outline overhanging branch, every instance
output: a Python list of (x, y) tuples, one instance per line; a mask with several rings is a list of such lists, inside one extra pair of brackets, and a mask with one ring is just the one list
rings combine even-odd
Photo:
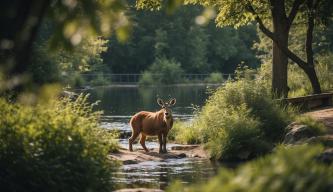
[(304, 0), (295, 0), (292, 7), (288, 17), (288, 23), (289, 27), (290, 27), (296, 16), (298, 11), (301, 4), (304, 3)]
[(249, 1), (248, 2), (247, 7), (248, 9), (255, 17), (256, 22), (259, 24), (259, 29), (267, 36), (271, 39), (273, 40), (273, 42), (277, 44), (277, 45), (287, 56), (289, 58), (297, 64), (303, 69), (305, 69), (308, 67), (308, 63), (303, 60), (294, 53), (286, 46), (284, 46), (280, 44), (278, 39), (275, 34), (268, 29), (264, 24), (262, 20), (258, 15)]

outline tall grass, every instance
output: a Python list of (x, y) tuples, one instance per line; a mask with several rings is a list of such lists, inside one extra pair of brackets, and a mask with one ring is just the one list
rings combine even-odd
[(333, 170), (333, 166), (321, 163), (316, 160), (317, 157), (323, 149), (319, 146), (296, 146), (291, 148), (287, 148), (280, 146), (275, 153), (265, 157), (245, 164), (235, 170), (222, 169), (217, 176), (205, 183), (192, 185), (187, 187), (180, 183), (174, 183), (167, 191), (208, 192), (213, 192), (217, 191), (224, 192), (242, 192), (283, 191), (289, 192), (287, 191), (299, 192), (306, 191), (310, 192), (325, 191), (332, 191)]
[(111, 178), (113, 170), (116, 166), (115, 162), (109, 160), (107, 156), (110, 151), (117, 150), (118, 146), (114, 136), (99, 128), (98, 124), (99, 114), (92, 112), (92, 106), (86, 103), (86, 97), (80, 96), (73, 102), (66, 99), (59, 101), (52, 101), (45, 103), (40, 103), (35, 106), (12, 103), (10, 103), (3, 99), (0, 99), (0, 168), (0, 188), (4, 191), (106, 191), (112, 190), (112, 182)]

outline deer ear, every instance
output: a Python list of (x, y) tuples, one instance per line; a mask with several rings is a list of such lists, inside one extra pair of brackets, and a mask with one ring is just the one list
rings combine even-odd
[(172, 106), (176, 104), (176, 99), (174, 98), (172, 99), (168, 102), (170, 107), (171, 106)]
[(164, 101), (162, 99), (158, 98), (157, 100), (158, 106), (159, 104), (162, 108), (164, 105)]

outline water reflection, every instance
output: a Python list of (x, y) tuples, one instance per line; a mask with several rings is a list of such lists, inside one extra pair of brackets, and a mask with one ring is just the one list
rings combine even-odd
[(163, 161), (149, 161), (131, 165), (124, 165), (119, 171), (115, 173), (114, 178), (113, 178), (116, 183), (116, 188), (130, 188), (139, 187), (156, 188), (165, 189), (172, 181), (179, 180), (184, 183), (201, 182), (207, 181), (207, 179), (216, 174), (216, 167), (212, 165), (209, 160), (184, 158), (185, 159), (170, 159)]
[(168, 86), (166, 87), (148, 87), (144, 88), (134, 87), (99, 87), (85, 91), (91, 95), (89, 99), (92, 101), (100, 100), (100, 103), (97, 108), (99, 110), (103, 110), (106, 115), (123, 115), (127, 116), (132, 115), (136, 112), (141, 110), (154, 111), (159, 110), (159, 107), (156, 102), (156, 98), (159, 97), (166, 99), (173, 97), (177, 99), (177, 103), (173, 110), (175, 114), (186, 115), (193, 114), (193, 106), (202, 106), (208, 96), (207, 87), (205, 86)]

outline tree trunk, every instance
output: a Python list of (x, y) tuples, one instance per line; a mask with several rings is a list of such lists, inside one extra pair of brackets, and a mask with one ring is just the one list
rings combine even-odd
[(304, 70), (304, 71), (307, 75), (311, 83), (311, 84), (313, 91), (314, 94), (318, 94), (321, 93), (321, 89), (319, 81), (315, 70), (314, 66), (310, 66), (308, 67), (302, 70)]
[(273, 32), (278, 42), (273, 42), (273, 50), (272, 73), (272, 90), (276, 97), (284, 97), (284, 98), (288, 96), (288, 86), (287, 82), (288, 72), (287, 68), (288, 64), (288, 56), (281, 50), (279, 46), (288, 47), (288, 43), (289, 29), (288, 21), (285, 14), (284, 2), (274, 1), (272, 3), (273, 31)]
[(308, 13), (308, 22), (306, 38), (306, 50), (307, 62), (308, 66), (307, 67), (303, 69), (307, 75), (311, 83), (313, 91), (316, 94), (321, 93), (321, 89), (319, 81), (315, 70), (314, 63), (314, 56), (312, 45), (313, 41), (314, 21), (314, 15), (316, 4), (315, 6), (313, 0), (307, 0)]
[[(284, 53), (278, 46), (274, 41), (273, 46), (273, 54), (272, 75), (272, 90), (276, 97), (287, 97), (288, 93), (287, 79), (288, 75), (287, 64), (288, 66), (288, 58)], [(286, 45), (288, 42), (287, 38), (288, 36), (286, 38), (284, 35), (283, 40), (280, 40), (280, 43)]]

